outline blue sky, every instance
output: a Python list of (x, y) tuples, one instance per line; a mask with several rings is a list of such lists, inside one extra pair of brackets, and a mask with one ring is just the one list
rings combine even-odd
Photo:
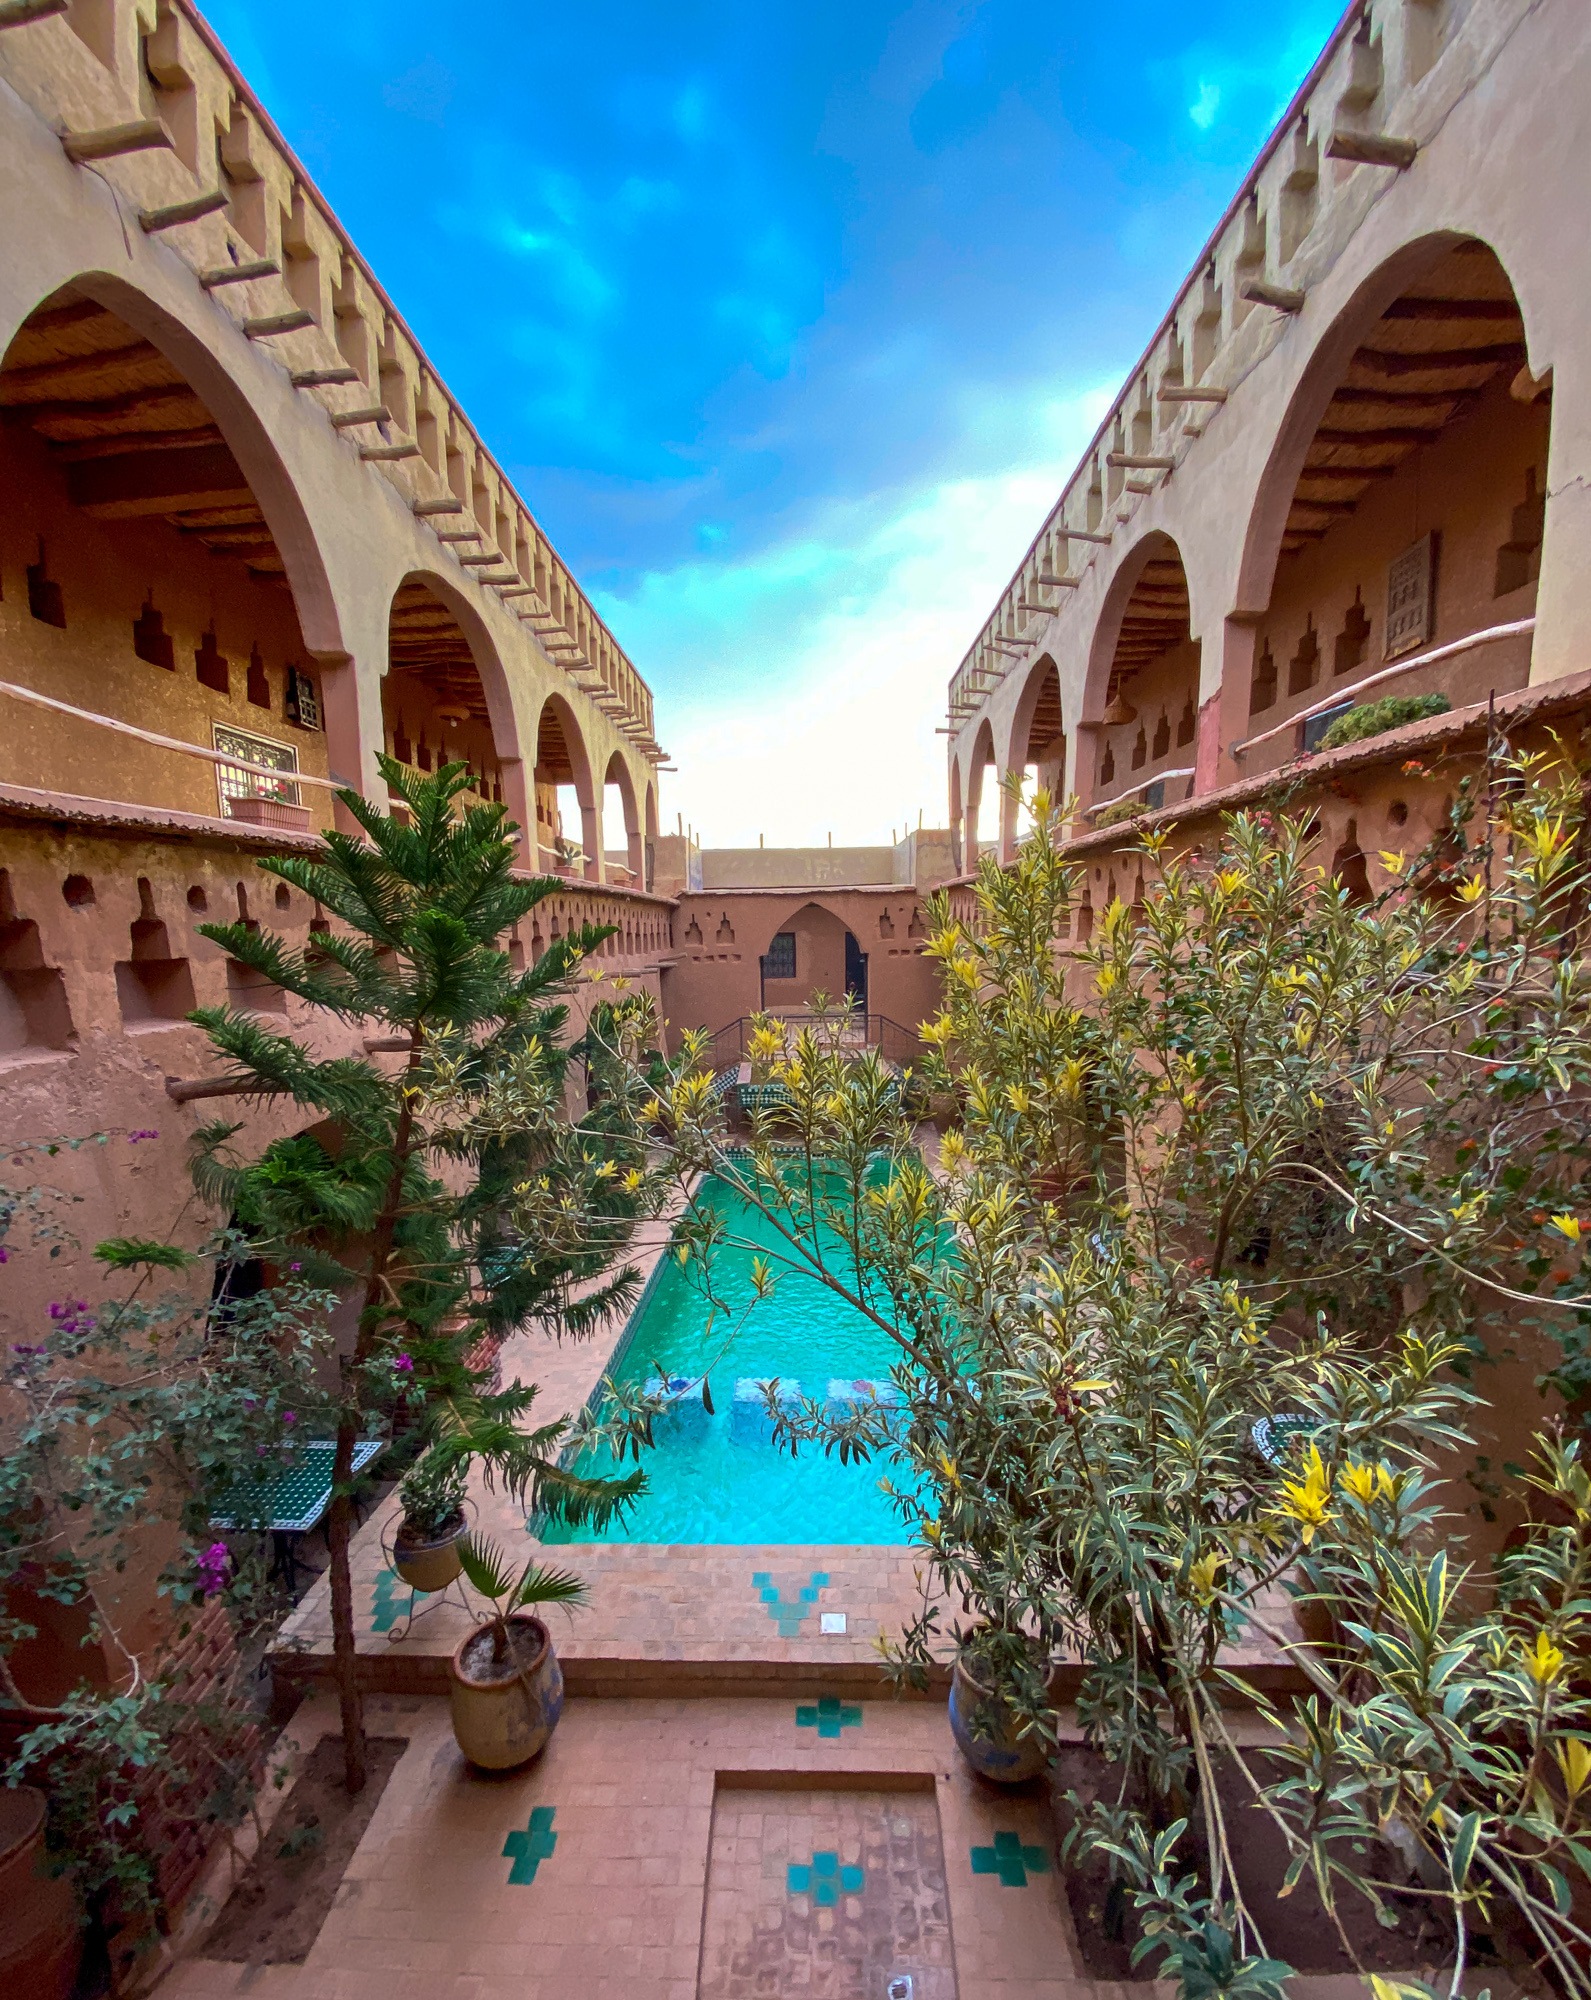
[(444, 9), (407, 0), (211, 0), (209, 16), (472, 418), (657, 694), (661, 737), (681, 767), (663, 795), (712, 844), (869, 839), (944, 813), (944, 684), (1249, 161), (1334, 24), (1342, 0), (1122, 0), (1104, 9), (1063, 1), (649, 5), (597, 0), (562, 9), (462, 0)]

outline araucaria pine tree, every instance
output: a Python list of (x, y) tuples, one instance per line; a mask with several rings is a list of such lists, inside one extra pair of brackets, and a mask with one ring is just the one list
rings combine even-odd
[[(501, 805), (456, 806), (468, 778), (458, 763), (421, 780), (386, 758), (381, 773), (408, 813), (391, 816), (349, 791), (338, 795), (364, 834), (328, 833), (317, 857), (276, 857), (260, 865), (312, 898), (327, 918), (302, 951), (244, 923), (201, 927), (236, 960), (291, 993), (367, 1031), (367, 1057), (319, 1060), (298, 1040), (247, 1012), (207, 1008), (194, 1015), (232, 1065), (239, 1091), (289, 1097), (312, 1117), (248, 1162), (230, 1148), (238, 1126), (216, 1123), (199, 1134), (195, 1170), (200, 1192), (231, 1211), (265, 1257), (300, 1265), (360, 1304), (355, 1338), (339, 1355), (336, 1445), (328, 1532), (334, 1655), (350, 1790), (363, 1786), (365, 1763), (349, 1560), (356, 1441), (383, 1426), (398, 1394), (518, 1418), (534, 1393), (516, 1385), (493, 1400), (466, 1360), (482, 1333), (535, 1316), (578, 1334), (635, 1294), (637, 1273), (613, 1268), (651, 1194), (641, 1129), (607, 1099), (599, 1122), (574, 1123), (566, 1113), (567, 1007), (557, 996), (608, 930), (573, 929), (516, 974), (503, 940), (558, 883), (514, 875), (513, 827)], [(556, 1464), (562, 1423), (527, 1432), (513, 1460), (515, 1490), (562, 1518), (603, 1520), (639, 1490), (641, 1477), (581, 1480)], [(569, 1298), (572, 1278), (583, 1280), (578, 1306)], [(622, 1002), (613, 1032), (626, 1033)]]

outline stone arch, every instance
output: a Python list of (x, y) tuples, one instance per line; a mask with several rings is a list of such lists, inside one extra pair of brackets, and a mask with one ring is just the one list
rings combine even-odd
[(626, 865), (633, 887), (642, 887), (644, 882), (644, 854), (642, 825), (632, 777), (624, 755), (616, 750), (610, 758), (604, 775), (603, 820), (604, 869), (613, 850), (611, 843), (621, 827), (607, 825), (607, 794), (610, 788), (617, 788), (620, 798)]
[(997, 787), (1001, 774), (990, 720), (986, 716), (980, 723), (969, 754), (965, 798), (965, 836), (966, 866), (969, 871), (976, 866), (979, 853), (985, 845), (992, 846), (997, 843), (980, 839), (980, 820), (987, 770), (994, 770), (994, 782)]
[(21, 763), (45, 786), (253, 820), (309, 827), (332, 816), (325, 778), (366, 777), (358, 688), (322, 551), (294, 482), (250, 396), (206, 344), (170, 312), (124, 278), (91, 270), (46, 293), (12, 329), (0, 360), (0, 399), (8, 416), (0, 471), (10, 524), (27, 538), (28, 579), (6, 646), (14, 675), (89, 716), (105, 715), (284, 774), (266, 780), (160, 748), (132, 761), (119, 754), (115, 737), (81, 715), (11, 721)]
[(317, 654), (336, 655), (345, 651), (341, 619), (322, 553), (296, 485), (250, 395), (215, 352), (182, 321), (128, 279), (113, 272), (90, 270), (78, 273), (42, 298), (7, 335), (6, 350), (40, 313), (59, 310), (76, 301), (92, 301), (150, 344), (191, 386), (205, 406), (266, 519), (282, 560), (306, 647)]
[(1531, 640), (1526, 631), (1486, 640), (1428, 669), (1417, 663), (1426, 648), (1521, 624), (1532, 615), (1545, 521), (1551, 400), (1530, 371), (1526, 323), (1515, 282), (1492, 247), (1476, 235), (1437, 231), (1405, 244), (1365, 279), (1308, 356), (1271, 447), (1246, 525), (1223, 664), (1220, 743), (1234, 747), (1223, 776), (1265, 771), (1314, 746), (1312, 736), (1362, 683), (1378, 694), (1440, 692), (1458, 706), (1524, 686), (1531, 675)]
[[(864, 941), (857, 938), (848, 921), (821, 896), (795, 896), (774, 920), (762, 919), (757, 933), (746, 942), (756, 944), (761, 972), (760, 986), (762, 1005), (772, 1012), (797, 1011), (809, 1005), (814, 994), (821, 992), (837, 1007), (846, 997), (846, 942), (848, 938), (865, 959)], [(774, 976), (768, 969), (772, 941), (782, 933), (793, 933), (795, 941), (795, 971), (789, 980)]]
[(953, 863), (958, 872), (963, 868), (963, 784), (959, 753), (952, 755), (949, 768), (949, 825), (951, 838)]
[(1064, 791), (1066, 750), (1059, 668), (1052, 654), (1041, 653), (1027, 670), (1027, 676), (1014, 709), (1004, 768), (1010, 771), (1033, 771), (1037, 780), (1055, 796)]
[(579, 849), (584, 858), (579, 870), (590, 881), (602, 881), (600, 815), (590, 757), (574, 711), (563, 695), (553, 693), (544, 700), (537, 722), (534, 775), (536, 824), (542, 866), (569, 873), (577, 865), (571, 857), (566, 863), (559, 841), (574, 846), (570, 830), (561, 824), (557, 795), (560, 785), (573, 786), (581, 821)]
[[(1196, 706), (1199, 677), (1199, 643), (1192, 633), (1189, 585), (1181, 551), (1173, 537), (1158, 529), (1144, 536), (1125, 555), (1111, 579), (1091, 642), (1084, 684), (1075, 788), (1084, 807), (1142, 788), (1153, 803), (1165, 803), (1163, 784), (1156, 798), (1156, 768), (1187, 772), (1194, 764), (1193, 730), (1186, 723)], [(1142, 772), (1139, 788), (1129, 782)]]
[(476, 776), (478, 796), (505, 804), (517, 825), (530, 824), (519, 729), (506, 673), (481, 617), (464, 592), (446, 575), (428, 568), (409, 571), (394, 592), (388, 615), (388, 661), (382, 687), (382, 707), (390, 754), (422, 771), (450, 758), (464, 758)]
[(1351, 299), (1321, 337), (1299, 377), (1257, 485), (1245, 532), (1231, 616), (1255, 618), (1265, 611), (1286, 530), (1290, 502), (1318, 428), (1365, 335), (1403, 294), (1429, 275), (1446, 256), (1464, 246), (1474, 246), (1496, 259), (1517, 301), (1517, 287), (1497, 251), (1477, 235), (1454, 230), (1423, 235), (1400, 247), (1362, 281)]

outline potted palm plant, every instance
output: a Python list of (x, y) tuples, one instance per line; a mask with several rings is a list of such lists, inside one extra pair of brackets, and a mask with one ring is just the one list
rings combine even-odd
[(516, 1575), (499, 1545), (466, 1533), (457, 1544), (463, 1574), (472, 1588), (489, 1601), (492, 1610), (454, 1652), (450, 1667), (452, 1723), (458, 1745), (469, 1762), (485, 1770), (509, 1770), (526, 1763), (541, 1751), (560, 1717), (563, 1701), (563, 1678), (548, 1628), (531, 1607), (560, 1604), (572, 1609), (586, 1602), (587, 1583), (574, 1573), (541, 1566), (533, 1556)]
[(444, 1589), (461, 1573), (457, 1544), (465, 1529), (465, 1500), (470, 1469), (478, 1467), (488, 1491), (499, 1485), (513, 1501), (527, 1506), (551, 1478), (562, 1489), (575, 1483), (562, 1477), (554, 1459), (565, 1429), (561, 1421), (524, 1428), (537, 1394), (536, 1386), (516, 1382), (494, 1393), (474, 1390), (433, 1395), (424, 1414), (427, 1445), (399, 1485), (400, 1519), (392, 1547), (393, 1568), (411, 1588), (427, 1592)]

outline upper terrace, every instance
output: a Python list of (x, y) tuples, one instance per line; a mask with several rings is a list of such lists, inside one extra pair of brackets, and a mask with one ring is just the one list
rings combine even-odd
[(1574, 585), (1575, 548), (1587, 535), (1585, 380), (1572, 366), (1588, 278), (1583, 243), (1559, 225), (1580, 198), (1572, 181), (1585, 134), (1591, 21), (1567, 0), (1354, 0), (1217, 227), (949, 686), (951, 816), (969, 866), (980, 843), (1009, 851), (1017, 821), (985, 775), (1034, 770), (1094, 811), (1124, 798), (1156, 806), (1288, 763), (1352, 697), (1439, 691), (1461, 707), (1582, 666), (1591, 608)]
[(9, 88), (0, 146), (10, 245), (0, 289), (0, 400), (8, 503), (0, 534), (6, 654), (4, 778), (43, 790), (218, 817), (324, 824), (336, 780), (380, 794), (376, 749), (424, 770), (445, 754), (468, 762), (480, 796), (503, 799), (538, 841), (530, 863), (641, 888), (658, 822), (653, 698), (201, 17), (181, 0), (14, 0), (0, 7), (0, 78)]

